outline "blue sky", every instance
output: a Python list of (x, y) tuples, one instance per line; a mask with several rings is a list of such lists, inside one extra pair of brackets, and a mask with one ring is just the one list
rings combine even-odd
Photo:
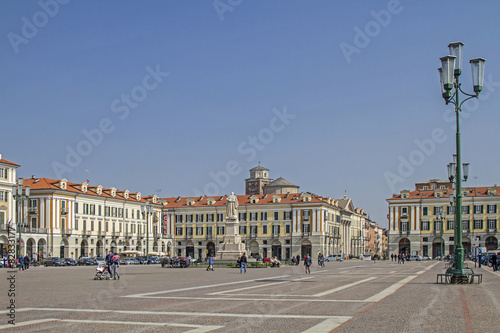
[(258, 163), (270, 169), (271, 178), (282, 177), (300, 186), (300, 190), (337, 198), (346, 194), (382, 226), (387, 226), (387, 198), (403, 189), (413, 189), (416, 182), (434, 178), (446, 178), (446, 166), (455, 150), (453, 114), (440, 95), (438, 72), (439, 58), (448, 54), (448, 43), (460, 40), (465, 43), (462, 81), (464, 90), (471, 92), (470, 58), (486, 57), (485, 88), (480, 100), (466, 106), (462, 123), (463, 160), (471, 163), (469, 186), (485, 186), (500, 183), (497, 170), (500, 85), (499, 3), (463, 1), (248, 1), (91, 1), (0, 1), (0, 60), (2, 64), (0, 137), (2, 157), (20, 164), (19, 177), (67, 178), (75, 183), (89, 179), (91, 184), (165, 196), (244, 193), (244, 180)]

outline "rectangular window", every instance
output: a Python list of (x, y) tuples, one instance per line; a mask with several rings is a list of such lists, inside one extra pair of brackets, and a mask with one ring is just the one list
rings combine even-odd
[(268, 228), (266, 224), (262, 225), (262, 232), (263, 234), (267, 234), (268, 230)]
[(214, 220), (214, 215), (213, 213), (211, 214), (207, 214), (207, 222), (213, 222)]
[[(425, 231), (429, 231), (430, 229), (429, 225), (429, 221), (422, 221), (421, 228), (421, 230)], [(436, 221), (435, 223), (437, 223)]]
[(93, 205), (90, 205), (90, 213), (91, 215), (95, 215), (95, 204), (91, 204)]
[(493, 230), (497, 228), (497, 223), (496, 219), (490, 219), (492, 218), (488, 219), (488, 229)]
[(303, 220), (309, 220), (310, 216), (310, 212), (309, 210), (306, 210), (302, 211), (302, 214)]
[(266, 221), (267, 219), (267, 212), (261, 212), (261, 219), (262, 221)]
[(434, 209), (434, 215), (437, 215), (441, 213), (442, 211), (443, 213), (443, 207), (441, 206), (435, 206)]
[(206, 226), (206, 231), (207, 231), (206, 235), (208, 236), (212, 236), (213, 234), (213, 228), (212, 226), (208, 226), (207, 228)]
[(204, 214), (196, 214), (196, 222), (204, 222)]
[(274, 212), (274, 219), (275, 221), (279, 220), (279, 212)]
[(181, 227), (176, 227), (176, 235), (178, 236), (182, 236), (183, 234), (183, 228)]
[(239, 221), (246, 221), (246, 213), (239, 212)]
[(183, 215), (175, 215), (175, 222), (180, 223), (184, 222), (183, 221)]
[(239, 234), (242, 235), (246, 235), (247, 231), (246, 228), (247, 230), (246, 226), (239, 226)]
[(108, 232), (109, 232), (109, 222), (106, 222), (105, 225), (105, 231)]
[(224, 214), (222, 213), (217, 213), (217, 222), (223, 222), (224, 220)]
[(197, 227), (196, 230), (196, 235), (203, 235), (203, 227)]
[(454, 228), (454, 220), (448, 220), (447, 223), (447, 229), (449, 230), (453, 230)]
[(410, 223), (406, 222), (401, 222), (401, 231), (404, 232), (408, 231), (408, 224)]
[(422, 215), (424, 216), (428, 216), (428, 207), (423, 207), (422, 210)]
[[(434, 231), (436, 232), (440, 232), (442, 227), (442, 222), (440, 221), (434, 221)], [(425, 229), (428, 230), (430, 229)]]
[(189, 222), (193, 222), (193, 215), (191, 214), (187, 214), (186, 217), (186, 222), (191, 223)]
[(254, 213), (250, 213), (250, 220), (253, 221), (257, 221), (257, 215), (258, 213), (256, 212), (252, 212)]
[(102, 207), (100, 204), (98, 207), (98, 215), (101, 216), (102, 214)]
[(468, 206), (463, 206), (462, 209), (462, 214), (469, 214), (470, 210), (470, 207)]
[(0, 178), (7, 179), (7, 169), (5, 168), (0, 168)]
[(79, 213), (78, 210), (78, 206), (79, 206), (77, 202), (75, 204), (75, 213), (78, 214)]
[(469, 229), (469, 220), (464, 220), (462, 221), (463, 225), (463, 231), (468, 231)]
[(402, 207), (401, 212), (401, 214), (404, 218), (404, 216), (408, 216), (408, 208), (406, 207)]
[(78, 230), (79, 223), (77, 219), (75, 222), (75, 230)]
[(488, 213), (490, 214), (497, 213), (497, 205), (488, 205)]
[(447, 206), (447, 215), (453, 215), (455, 210), (454, 207), (455, 206)]
[(224, 235), (224, 226), (218, 226), (217, 229), (217, 234), (220, 235)]
[(285, 233), (289, 234), (291, 231), (290, 224), (286, 224), (285, 227)]
[(257, 226), (250, 226), (250, 232), (251, 236), (255, 237), (255, 235), (256, 237), (258, 233)]
[(474, 222), (474, 229), (482, 229), (483, 227), (483, 220), (481, 219), (475, 219)]
[(273, 236), (279, 236), (280, 232), (280, 225), (273, 225)]
[(342, 216), (338, 215), (336, 217), (336, 222), (339, 223), (341, 222), (341, 217)]
[(291, 220), (292, 218), (292, 212), (290, 211), (286, 212), (284, 212), (284, 219), (287, 220)]
[(193, 227), (186, 227), (186, 236), (192, 236), (193, 234)]
[(308, 234), (309, 234), (310, 230), (310, 225), (308, 224), (303, 224), (302, 229), (303, 233)]
[(94, 231), (94, 221), (91, 221), (91, 231)]
[(477, 214), (483, 214), (483, 205), (474, 205), (474, 213)]

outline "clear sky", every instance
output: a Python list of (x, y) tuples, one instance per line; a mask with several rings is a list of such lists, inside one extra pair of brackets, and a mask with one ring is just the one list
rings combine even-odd
[(21, 164), (19, 177), (67, 178), (71, 183), (89, 180), (91, 184), (168, 197), (244, 193), (244, 180), (258, 163), (269, 169), (271, 178), (282, 177), (300, 186), (300, 190), (334, 198), (348, 196), (382, 226), (387, 226), (387, 198), (403, 189), (414, 189), (414, 183), (434, 178), (446, 178), (446, 166), (455, 150), (453, 114), (441, 97), (438, 77), (439, 57), (447, 55), (449, 42), (464, 41), (463, 90), (472, 92), (469, 58), (486, 57), (485, 86), (482, 99), (466, 105), (462, 124), (463, 160), (471, 163), (469, 186), (500, 185), (498, 139), (500, 119), (500, 1), (264, 1), (250, 0), (182, 1), (114, 1), (44, 0), (40, 1), (0, 1), (0, 62), (2, 67), (0, 85), (0, 151), (5, 159)]

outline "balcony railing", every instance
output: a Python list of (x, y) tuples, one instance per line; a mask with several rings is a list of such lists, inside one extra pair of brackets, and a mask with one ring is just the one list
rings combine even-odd
[(64, 207), (62, 208), (61, 209), (61, 214), (67, 214), (68, 212), (68, 208)]
[(38, 213), (38, 207), (28, 207), (28, 212), (31, 213)]
[(208, 234), (204, 237), (207, 239), (213, 239), (213, 235), (212, 234)]
[(249, 237), (252, 238), (257, 238), (257, 234), (253, 233), (251, 233)]
[(310, 232), (302, 232), (302, 237), (309, 237), (310, 236)]
[(487, 232), (490, 233), (496, 233), (497, 231), (497, 229), (495, 228), (491, 228), (493, 229), (487, 229)]
[(82, 230), (82, 236), (89, 236), (91, 235), (91, 231), (89, 230)]
[(272, 233), (272, 238), (279, 238), (280, 234), (279, 236), (279, 233)]
[(112, 237), (119, 237), (121, 232), (117, 231), (112, 231), (111, 233)]
[(185, 237), (187, 239), (192, 239), (193, 237), (193, 235), (191, 234), (186, 234)]
[(35, 228), (25, 227), (21, 227), (21, 233), (32, 233), (43, 234), (47, 233), (47, 229), (45, 228)]
[(71, 235), (73, 233), (73, 229), (63, 228), (62, 230), (61, 228), (61, 233), (64, 235)]

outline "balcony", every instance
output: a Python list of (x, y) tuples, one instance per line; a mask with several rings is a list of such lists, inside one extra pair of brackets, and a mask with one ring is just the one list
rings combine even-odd
[(68, 212), (68, 208), (64, 207), (62, 208), (61, 209), (61, 214), (67, 214)]
[(252, 233), (248, 236), (251, 238), (257, 238), (257, 234), (253, 233)]
[(73, 229), (70, 229), (65, 228), (61, 229), (61, 234), (66, 235), (72, 235), (73, 231)]
[(34, 214), (38, 213), (38, 207), (28, 207), (28, 212), (32, 214)]
[(21, 227), (21, 233), (32, 233), (41, 234), (45, 234), (47, 233), (47, 229), (45, 228), (35, 228), (25, 227)]
[(492, 234), (497, 232), (497, 229), (495, 228), (491, 228), (493, 229), (487, 229), (487, 233)]
[(193, 237), (193, 235), (191, 234), (186, 234), (185, 237), (187, 239), (192, 239)]
[(302, 232), (302, 237), (309, 237), (310, 236), (310, 232)]
[(112, 231), (111, 233), (112, 237), (119, 237), (121, 232), (116, 231)]
[(142, 239), (140, 238), (144, 238), (144, 237), (143, 233), (139, 232), (137, 234), (137, 238)]
[(89, 230), (82, 230), (82, 236), (83, 236), (87, 237), (91, 235), (91, 231)]
[(204, 237), (208, 240), (209, 239), (213, 239), (213, 235), (212, 234), (208, 234)]
[(279, 233), (272, 233), (272, 238), (279, 238), (280, 234), (279, 236)]

